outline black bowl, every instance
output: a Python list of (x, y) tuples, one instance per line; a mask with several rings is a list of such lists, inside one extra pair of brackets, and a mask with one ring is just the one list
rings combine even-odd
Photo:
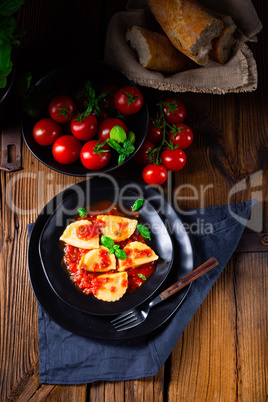
[[(94, 176), (114, 170), (118, 167), (118, 152), (111, 150), (111, 160), (105, 168), (98, 170), (89, 170), (84, 167), (80, 161), (67, 165), (60, 164), (52, 157), (52, 146), (42, 146), (35, 142), (32, 132), (35, 124), (41, 118), (48, 117), (48, 106), (49, 102), (55, 94), (62, 92), (72, 94), (78, 89), (81, 88), (86, 80), (90, 80), (97, 93), (104, 87), (110, 85), (114, 85), (119, 88), (128, 85), (135, 85), (116, 67), (101, 61), (76, 61), (66, 66), (59, 68), (40, 79), (29, 92), (27, 95), (27, 110), (31, 106), (30, 115), (36, 117), (29, 117), (29, 113), (23, 112), (22, 119), (22, 132), (25, 143), (34, 156), (45, 165), (58, 172), (74, 176)], [(130, 131), (134, 132), (136, 136), (135, 151), (123, 162), (119, 166), (121, 166), (126, 163), (132, 158), (141, 146), (146, 136), (149, 119), (148, 109), (145, 100), (143, 106), (139, 112), (125, 117), (124, 121)]]
[[(174, 252), (173, 247), (173, 243), (166, 227), (162, 219), (150, 202), (145, 200), (143, 206), (139, 211), (141, 220), (148, 224), (151, 229), (152, 237), (150, 245), (159, 257), (154, 274), (145, 283), (142, 287), (130, 294), (125, 294), (119, 301), (113, 302), (108, 302), (100, 301), (92, 295), (86, 295), (79, 291), (71, 281), (68, 275), (64, 270), (61, 264), (63, 254), (59, 239), (65, 228), (73, 219), (78, 207), (89, 206), (97, 202), (105, 200), (115, 201), (119, 201), (119, 199), (116, 188), (112, 187), (95, 187), (88, 194), (82, 193), (79, 189), (77, 193), (72, 194), (68, 197), (57, 207), (44, 227), (39, 242), (39, 252), (44, 271), (48, 281), (56, 294), (64, 301), (73, 307), (81, 311), (96, 315), (111, 315), (121, 313), (142, 303), (149, 298), (152, 294), (156, 292), (166, 278), (172, 265)], [(129, 207), (139, 198), (135, 192), (125, 189), (123, 200), (120, 204)]]

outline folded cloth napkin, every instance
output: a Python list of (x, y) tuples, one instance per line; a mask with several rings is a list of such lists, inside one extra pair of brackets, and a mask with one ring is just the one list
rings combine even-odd
[(212, 10), (232, 17), (238, 28), (238, 40), (232, 56), (224, 66), (211, 60), (205, 67), (199, 67), (186, 71), (170, 75), (165, 75), (161, 73), (143, 68), (138, 62), (134, 53), (129, 47), (125, 39), (127, 29), (135, 25), (150, 29), (153, 31), (159, 31), (160, 29), (148, 8), (145, 0), (129, 0), (127, 7), (128, 11), (116, 13), (110, 20), (107, 31), (106, 38), (104, 59), (120, 68), (129, 78), (137, 84), (148, 87), (176, 92), (194, 92), (220, 94), (243, 92), (250, 92), (256, 90), (258, 78), (257, 75), (257, 67), (252, 52), (245, 43), (248, 41), (256, 41), (256, 35), (262, 30), (262, 24), (252, 4), (251, 0), (219, 0), (216, 2), (212, 0), (199, 0), (203, 5)]
[[(100, 380), (113, 381), (136, 379), (155, 375), (166, 361), (179, 338), (228, 262), (234, 252), (243, 232), (253, 206), (256, 199), (243, 203), (192, 210), (190, 214), (181, 217), (184, 222), (185, 227), (190, 229), (194, 255), (194, 267), (198, 266), (213, 256), (218, 260), (219, 265), (193, 282), (183, 303), (172, 317), (155, 332), (135, 339), (116, 341), (99, 340), (83, 337), (72, 333), (62, 328), (49, 318), (40, 306), (38, 306), (39, 352), (39, 370), (41, 383), (56, 384), (74, 384), (89, 383)], [(196, 226), (201, 227), (205, 230), (195, 230)], [(28, 228), (30, 234), (33, 223)]]

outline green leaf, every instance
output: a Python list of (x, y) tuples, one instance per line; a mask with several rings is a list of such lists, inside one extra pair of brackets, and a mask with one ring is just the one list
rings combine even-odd
[(101, 239), (101, 243), (103, 246), (108, 248), (109, 250), (113, 248), (114, 246), (114, 242), (110, 237), (106, 236), (102, 236)]
[(86, 218), (88, 216), (87, 212), (85, 208), (78, 208), (78, 213), (81, 218)]
[(126, 260), (127, 258), (127, 256), (124, 250), (118, 249), (116, 250), (115, 251), (115, 256), (119, 259)]
[(0, 70), (4, 70), (8, 68), (9, 67), (11, 51), (11, 45), (9, 40), (5, 34), (1, 33), (0, 34)]
[(118, 165), (119, 165), (126, 159), (126, 155), (123, 153), (119, 155), (118, 161)]
[(5, 88), (6, 87), (7, 81), (6, 77), (0, 77), (0, 88)]
[(127, 138), (130, 143), (133, 144), (135, 143), (136, 139), (135, 133), (131, 131), (129, 131), (128, 134), (128, 138)]
[(147, 280), (146, 276), (142, 275), (144, 274), (138, 273), (138, 277), (139, 277), (145, 281), (146, 280)]
[(1, 0), (0, 5), (0, 15), (5, 16), (9, 16), (14, 13), (17, 12), (24, 3), (24, 0)]
[(117, 152), (121, 154), (123, 151), (124, 153), (124, 149), (117, 143), (117, 141), (111, 139), (107, 139), (106, 142), (109, 146), (116, 150)]
[(136, 200), (132, 207), (132, 210), (135, 211), (141, 208), (143, 204), (144, 200), (143, 199), (139, 199), (137, 200)]
[(151, 240), (151, 237), (149, 229), (145, 226), (140, 224), (136, 226), (138, 227), (137, 228), (143, 237), (147, 239)]
[(3, 33), (8, 36), (12, 35), (15, 29), (15, 27), (16, 23), (14, 18), (12, 17), (4, 17), (0, 15), (0, 33)]
[(134, 152), (135, 148), (135, 147), (129, 140), (125, 140), (123, 144), (123, 147), (128, 155)]

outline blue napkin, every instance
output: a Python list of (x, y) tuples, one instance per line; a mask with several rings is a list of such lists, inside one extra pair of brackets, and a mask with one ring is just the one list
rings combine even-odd
[[(173, 316), (161, 327), (154, 333), (134, 339), (118, 341), (97, 340), (76, 335), (62, 328), (49, 318), (38, 304), (39, 354), (39, 366), (40, 382), (50, 384), (76, 384), (89, 383), (100, 380), (111, 381), (118, 381), (136, 379), (155, 375), (161, 368), (171, 353), (179, 338), (228, 262), (235, 250), (243, 232), (251, 210), (257, 200), (252, 200), (245, 203), (196, 209), (191, 214), (180, 217), (190, 230), (192, 243), (194, 251), (194, 267), (198, 266), (213, 256), (218, 260), (219, 266), (215, 268), (193, 282), (185, 300)], [(202, 225), (203, 231), (198, 230), (194, 233), (196, 225)], [(29, 224), (29, 233), (33, 227)]]

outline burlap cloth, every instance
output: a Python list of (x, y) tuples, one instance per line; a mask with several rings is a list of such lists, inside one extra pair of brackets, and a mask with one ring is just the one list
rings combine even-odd
[(158, 24), (153, 17), (146, 4), (146, 0), (132, 0), (127, 3), (126, 11), (115, 14), (111, 19), (107, 29), (104, 60), (120, 68), (131, 80), (137, 84), (148, 87), (176, 92), (194, 92), (218, 94), (245, 92), (250, 92), (256, 90), (258, 81), (257, 68), (252, 52), (246, 44), (247, 41), (257, 42), (257, 34), (262, 30), (262, 24), (250, 0), (205, 0), (200, 0), (204, 5), (212, 10), (217, 11), (232, 17), (238, 28), (237, 35), (238, 39), (230, 60), (224, 65), (211, 61), (205, 66), (171, 75), (165, 75), (161, 73), (151, 71), (144, 68), (138, 63), (135, 53), (131, 50), (125, 40), (125, 35), (127, 28), (136, 25), (148, 28), (152, 30), (161, 32)]

